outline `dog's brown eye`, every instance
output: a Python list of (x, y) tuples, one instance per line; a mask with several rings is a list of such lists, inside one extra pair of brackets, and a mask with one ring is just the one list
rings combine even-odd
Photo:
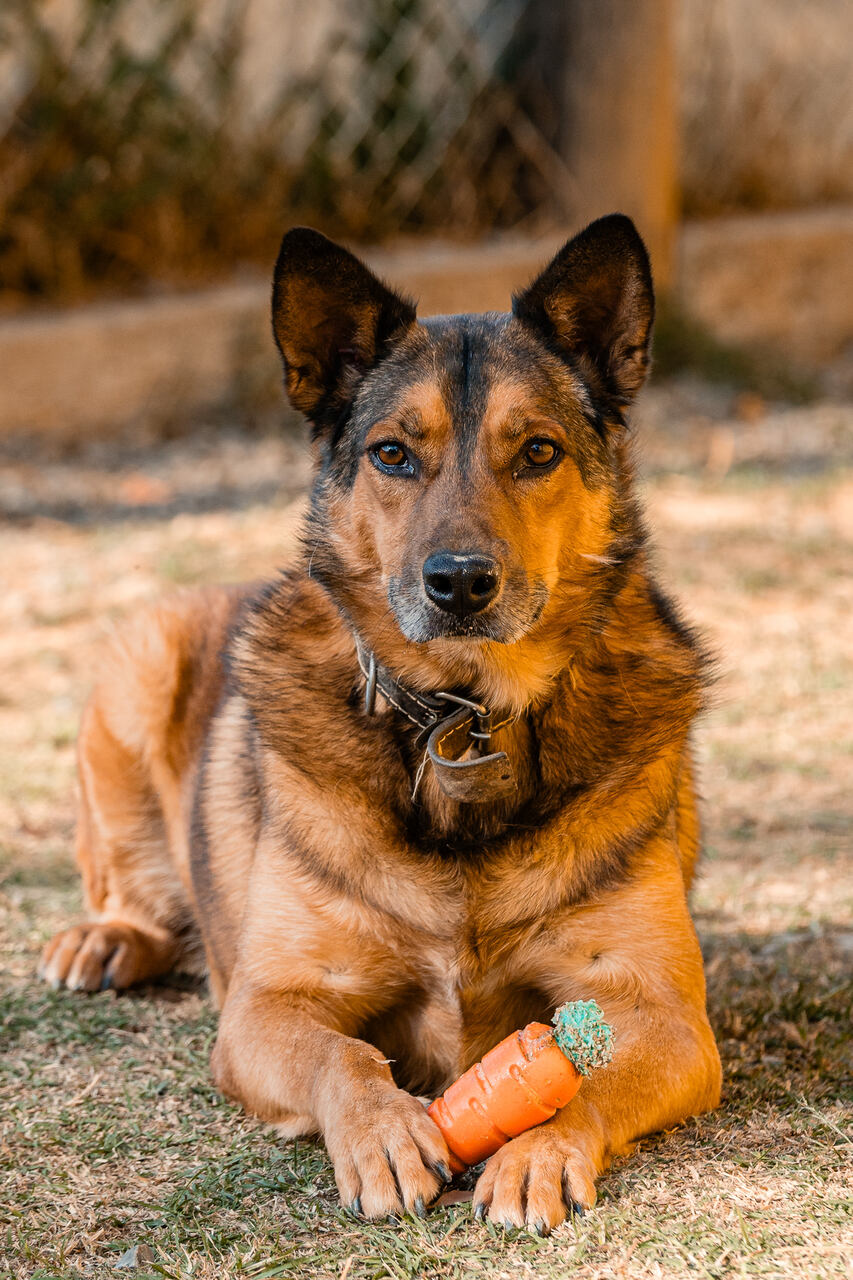
[(391, 440), (369, 447), (368, 456), (375, 467), (386, 474), (413, 477), (416, 473), (415, 461), (406, 449), (397, 441)]
[(402, 446), (395, 442), (388, 442), (378, 446), (375, 452), (379, 460), (384, 466), (395, 467), (402, 465), (407, 459), (406, 453)]
[(525, 462), (532, 467), (545, 467), (554, 462), (558, 453), (557, 446), (548, 440), (532, 440), (526, 449), (524, 456)]

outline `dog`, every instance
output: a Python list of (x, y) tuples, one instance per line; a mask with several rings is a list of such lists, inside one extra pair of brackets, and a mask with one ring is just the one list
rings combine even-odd
[(42, 956), (43, 977), (76, 990), (119, 989), (163, 975), (201, 949), (220, 1016), (211, 1069), (219, 1088), (287, 1136), (323, 1135), (343, 1204), (365, 1218), (424, 1211), (450, 1177), (447, 1147), (416, 1094), (435, 1095), (501, 1038), (570, 998), (597, 999), (615, 1031), (615, 1056), (550, 1120), (512, 1139), (487, 1161), (473, 1193), (476, 1216), (544, 1233), (595, 1202), (597, 1177), (640, 1138), (718, 1105), (721, 1063), (707, 1016), (702, 958), (686, 900), (699, 843), (690, 731), (704, 703), (708, 664), (701, 645), (651, 575), (642, 514), (633, 488), (626, 412), (647, 375), (654, 305), (648, 256), (631, 220), (612, 214), (572, 238), (505, 313), (417, 319), (415, 308), (345, 249), (306, 227), (285, 234), (273, 279), (273, 327), (290, 401), (311, 423), (316, 472), (298, 559), (261, 587), (191, 590), (137, 616), (116, 641), (82, 721), (79, 743), (80, 809), (77, 848), (90, 920), (55, 937)]

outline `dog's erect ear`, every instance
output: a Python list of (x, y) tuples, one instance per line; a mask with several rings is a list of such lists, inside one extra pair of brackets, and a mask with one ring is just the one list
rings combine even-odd
[(386, 287), (352, 254), (311, 228), (297, 227), (284, 234), (274, 273), (272, 312), (274, 336), (284, 363), (286, 389), (292, 405), (317, 423), (330, 411), (338, 410), (354, 392), (360, 377), (415, 320), (415, 307)]
[(566, 244), (534, 282), (512, 301), (515, 316), (543, 337), (551, 348), (576, 360), (598, 389), (606, 394), (621, 411), (632, 400), (641, 387), (647, 373), (654, 300), (648, 253), (631, 219), (615, 213), (594, 222)]

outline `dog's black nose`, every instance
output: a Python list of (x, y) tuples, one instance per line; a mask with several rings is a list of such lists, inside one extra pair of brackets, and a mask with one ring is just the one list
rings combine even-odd
[(429, 556), (423, 567), (423, 577), (426, 593), (430, 600), (443, 610), (462, 616), (481, 611), (496, 597), (500, 586), (501, 566), (494, 558), (485, 555), (442, 551)]

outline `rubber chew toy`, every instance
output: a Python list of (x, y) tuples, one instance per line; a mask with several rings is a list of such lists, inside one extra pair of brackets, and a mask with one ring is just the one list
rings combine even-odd
[(553, 1017), (553, 1028), (536, 1021), (509, 1035), (459, 1078), (427, 1110), (442, 1133), (450, 1151), (453, 1171), (457, 1173), (491, 1155), (511, 1138), (551, 1117), (574, 1097), (585, 1075), (610, 1061), (612, 1054), (612, 1031), (595, 1001), (562, 1004)]

